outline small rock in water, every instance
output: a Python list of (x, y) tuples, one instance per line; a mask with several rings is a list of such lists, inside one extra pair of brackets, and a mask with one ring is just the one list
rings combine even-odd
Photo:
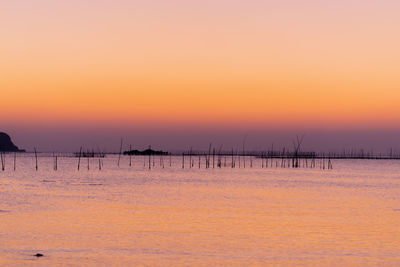
[(39, 257), (43, 257), (44, 255), (40, 253), (38, 253), (33, 256)]

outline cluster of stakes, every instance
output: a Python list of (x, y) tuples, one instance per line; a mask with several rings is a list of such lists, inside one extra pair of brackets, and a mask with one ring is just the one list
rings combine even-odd
[[(254, 168), (256, 161), (263, 168), (310, 168), (333, 169), (332, 161), (330, 158), (320, 157), (311, 158), (309, 157), (300, 157), (278, 156), (264, 155), (256, 156), (252, 155), (235, 153), (228, 154), (224, 153), (213, 153), (209, 154), (201, 153), (184, 153), (180, 154), (156, 155), (136, 156), (143, 161), (143, 167), (150, 169), (157, 167), (165, 168), (167, 166), (172, 167), (174, 161), (175, 165), (177, 160), (172, 160), (172, 157), (176, 158), (181, 156), (181, 162), (178, 166), (183, 169), (188, 168), (201, 168), (210, 169), (227, 167), (230, 168)], [(89, 170), (94, 168), (100, 170), (104, 167), (103, 157), (91, 157), (84, 155), (77, 158), (77, 171), (85, 169)], [(53, 170), (58, 171), (59, 158), (63, 156), (53, 154)], [(6, 166), (6, 153), (0, 153), (1, 166), (1, 170), (5, 172)], [(13, 153), (12, 159), (13, 161), (13, 169), (15, 172), (17, 165), (17, 153)], [(38, 153), (35, 153), (35, 170), (39, 170), (38, 161)], [(133, 159), (135, 156), (129, 155), (129, 166), (133, 166)], [(117, 166), (120, 167), (121, 163), (121, 157), (118, 157)], [(93, 167), (93, 160), (97, 163)]]
[[(333, 169), (332, 159), (400, 159), (400, 155), (394, 153), (392, 149), (388, 155), (376, 155), (372, 152), (356, 151), (344, 151), (340, 154), (328, 153), (330, 154), (318, 154), (314, 152), (302, 152), (300, 149), (303, 139), (298, 137), (293, 143), (293, 150), (284, 149), (279, 151), (274, 150), (272, 144), (271, 149), (261, 152), (247, 152), (245, 149), (245, 140), (243, 141), (242, 150), (237, 150), (223, 151), (222, 146), (217, 149), (210, 144), (207, 152), (196, 152), (191, 149), (183, 153), (170, 153), (159, 151), (154, 151), (149, 148), (145, 154), (136, 154), (132, 153), (131, 145), (129, 151), (122, 153), (123, 143), (121, 139), (120, 149), (118, 155), (117, 166), (120, 167), (122, 154), (125, 157), (129, 156), (129, 166), (133, 166), (133, 156), (137, 159), (143, 160), (143, 167), (149, 169), (155, 168), (158, 164), (161, 169), (168, 165), (172, 167), (173, 163), (182, 169), (201, 168), (209, 169), (220, 168), (244, 168), (248, 167), (253, 168), (256, 164), (262, 168), (306, 168)], [(72, 157), (77, 157), (77, 170), (81, 170), (84, 163), (89, 171), (91, 169), (90, 165), (95, 160), (96, 164), (92, 168), (102, 170), (104, 166), (103, 160), (106, 156), (106, 153), (90, 151), (84, 152), (82, 146), (78, 153), (73, 153)], [(6, 154), (12, 155), (13, 159), (13, 169), (15, 172), (17, 165), (17, 153), (8, 153), (0, 152), (1, 171), (6, 170)], [(59, 157), (71, 157), (71, 155), (64, 155), (52, 153), (54, 171), (58, 171), (58, 162)], [(35, 170), (38, 170), (38, 154), (36, 148), (34, 148)], [(181, 163), (175, 160), (181, 156)], [(86, 159), (87, 163), (82, 160)]]
[[(136, 156), (131, 154), (126, 154), (129, 158), (129, 166), (132, 167), (134, 157), (143, 161), (143, 167), (149, 169), (155, 168), (158, 166), (162, 168), (166, 166), (172, 167), (173, 163), (182, 169), (201, 168), (209, 169), (220, 168), (253, 168), (256, 164), (263, 168), (310, 168), (333, 169), (331, 158), (321, 157), (311, 154), (300, 153), (297, 151), (291, 153), (283, 151), (278, 153), (271, 151), (259, 153), (250, 153), (234, 151), (228, 152), (223, 152), (221, 147), (218, 151), (210, 145), (208, 153), (195, 152), (191, 149), (185, 153), (174, 153), (152, 154)], [(77, 171), (88, 168), (86, 170), (95, 169), (102, 170), (104, 166), (103, 158), (107, 155), (104, 153), (82, 152), (82, 147), (79, 152), (72, 155), (77, 158)], [(53, 170), (58, 171), (59, 158), (64, 156), (58, 154), (52, 153), (53, 163)], [(0, 153), (1, 165), (2, 172), (6, 169), (6, 153)], [(38, 171), (38, 154), (35, 148), (34, 153), (35, 170)], [(13, 170), (16, 171), (17, 161), (17, 153), (13, 153)], [(121, 163), (122, 151), (118, 155), (117, 166), (120, 167)], [(177, 163), (176, 159), (181, 157), (181, 163)], [(93, 167), (93, 161), (97, 162)]]

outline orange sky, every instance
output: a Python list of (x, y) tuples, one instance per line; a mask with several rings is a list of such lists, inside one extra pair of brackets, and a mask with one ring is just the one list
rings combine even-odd
[(0, 79), (2, 123), (56, 125), (92, 124), (98, 125), (135, 123), (141, 125), (161, 124), (184, 128), (189, 125), (242, 125), (247, 128), (262, 125), (278, 128), (295, 126), (326, 127), (386, 127), (397, 124), (400, 118), (400, 22), (398, 1), (307, 1), (230, 1), (226, 0), (180, 1), (105, 1), (74, 0), (70, 1), (28, 0), (17, 1), (5, 0), (0, 5), (1, 43)]

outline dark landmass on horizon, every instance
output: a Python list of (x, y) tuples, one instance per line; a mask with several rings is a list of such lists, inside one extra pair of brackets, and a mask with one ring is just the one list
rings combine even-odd
[(124, 151), (123, 154), (126, 155), (168, 155), (168, 152), (160, 151), (153, 150), (149, 148), (149, 149), (144, 150), (142, 151), (136, 150)]
[(7, 134), (3, 132), (0, 132), (0, 151), (3, 152), (26, 152), (24, 151), (26, 150), (20, 149), (12, 142), (11, 137)]

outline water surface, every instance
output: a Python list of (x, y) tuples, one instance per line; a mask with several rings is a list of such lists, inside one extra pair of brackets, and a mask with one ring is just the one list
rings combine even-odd
[[(154, 265), (158, 266), (263, 265), (352, 265), (356, 266), (375, 265), (400, 266), (400, 161), (380, 160), (333, 160), (334, 170), (277, 168), (261, 168), (261, 160), (254, 160), (252, 169), (248, 160), (246, 168), (231, 168), (199, 169), (197, 159), (193, 168), (182, 169), (181, 158), (173, 158), (171, 167), (168, 158), (164, 158), (164, 168), (160, 166), (158, 157), (149, 171), (146, 157), (135, 157), (130, 167), (128, 157), (123, 157), (118, 168), (115, 155), (104, 158), (102, 170), (98, 170), (98, 159), (91, 159), (88, 171), (86, 159), (82, 159), (80, 171), (77, 171), (77, 158), (58, 158), (58, 171), (53, 171), (53, 157), (39, 157), (39, 170), (35, 171), (35, 159), (29, 156), (17, 158), (17, 169), (13, 171), (12, 155), (8, 155), (6, 161), (6, 171), (0, 171), (0, 265), (13, 266), (29, 265), (46, 266), (101, 266)], [(40, 259), (32, 256), (37, 253), (45, 254)]]

